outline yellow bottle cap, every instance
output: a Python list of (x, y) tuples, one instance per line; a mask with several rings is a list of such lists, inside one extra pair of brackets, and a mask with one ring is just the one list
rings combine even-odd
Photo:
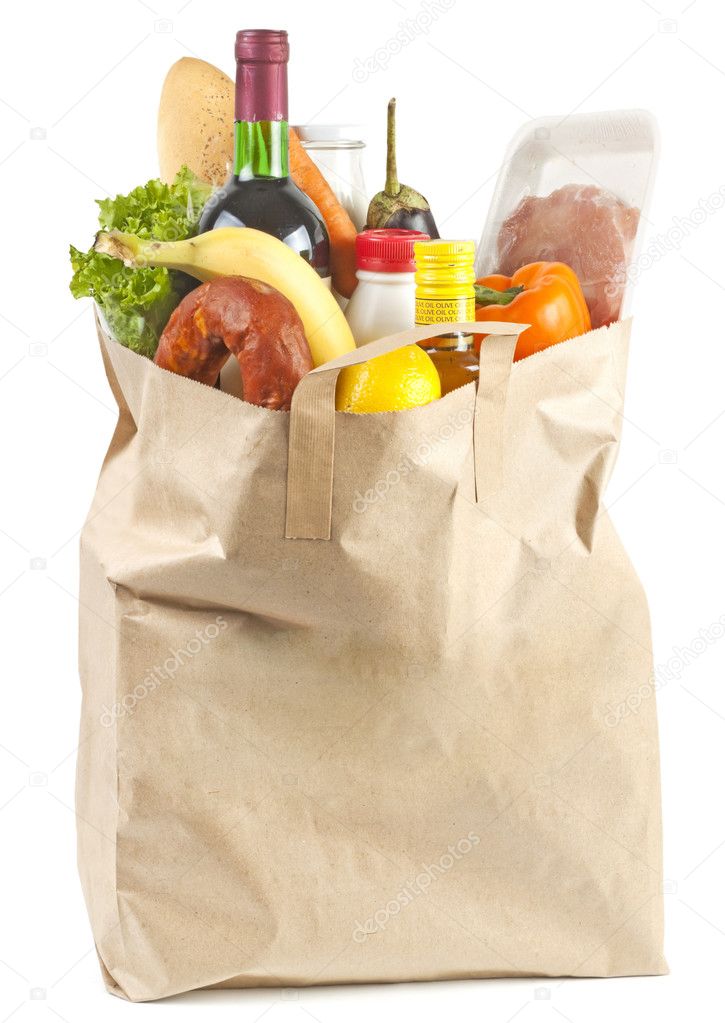
[(414, 255), (416, 266), (415, 280), (418, 298), (433, 297), (443, 289), (450, 295), (453, 288), (455, 293), (473, 298), (475, 243), (468, 240), (442, 240), (421, 241), (414, 244)]

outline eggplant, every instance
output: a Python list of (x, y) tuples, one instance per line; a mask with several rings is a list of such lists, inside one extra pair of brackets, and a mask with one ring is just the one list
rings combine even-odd
[(386, 181), (384, 190), (376, 194), (370, 202), (367, 215), (367, 229), (392, 228), (421, 231), (427, 233), (433, 239), (440, 237), (431, 209), (425, 197), (411, 187), (400, 183), (397, 175), (395, 118), (396, 108), (396, 101), (394, 97), (388, 102), (387, 122), (387, 148)]

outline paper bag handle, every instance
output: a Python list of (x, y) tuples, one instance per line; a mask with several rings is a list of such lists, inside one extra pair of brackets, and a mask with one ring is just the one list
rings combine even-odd
[(291, 403), (288, 462), (285, 538), (290, 539), (330, 539), (331, 531), (335, 427), (335, 394), (337, 378), (340, 370), (426, 339), (454, 332), (485, 333), (489, 335), (481, 347), (473, 426), (474, 462), (476, 497), (477, 502), (499, 489), (502, 479), (504, 428), (503, 420), (507, 389), (517, 338), (528, 325), (496, 322), (458, 322), (412, 328), (369, 343), (311, 370), (297, 385)]

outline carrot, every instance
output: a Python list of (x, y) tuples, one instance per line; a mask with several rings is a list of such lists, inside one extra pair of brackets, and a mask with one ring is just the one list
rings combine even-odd
[(357, 285), (355, 270), (355, 247), (356, 229), (348, 213), (338, 200), (327, 181), (304, 149), (295, 131), (290, 128), (289, 141), (290, 169), (293, 180), (317, 206), (325, 222), (330, 240), (330, 262), (333, 288), (341, 295), (349, 299)]

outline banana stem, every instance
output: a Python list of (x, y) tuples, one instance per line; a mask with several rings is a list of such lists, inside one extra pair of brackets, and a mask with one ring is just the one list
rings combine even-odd
[(139, 258), (144, 241), (136, 236), (117, 231), (99, 232), (96, 236), (93, 248), (97, 252), (122, 260), (127, 266), (140, 266)]
[(187, 265), (178, 249), (178, 243), (167, 243), (141, 238), (135, 235), (114, 230), (110, 232), (98, 232), (93, 246), (94, 250), (120, 260), (128, 267), (160, 266), (173, 267)]

